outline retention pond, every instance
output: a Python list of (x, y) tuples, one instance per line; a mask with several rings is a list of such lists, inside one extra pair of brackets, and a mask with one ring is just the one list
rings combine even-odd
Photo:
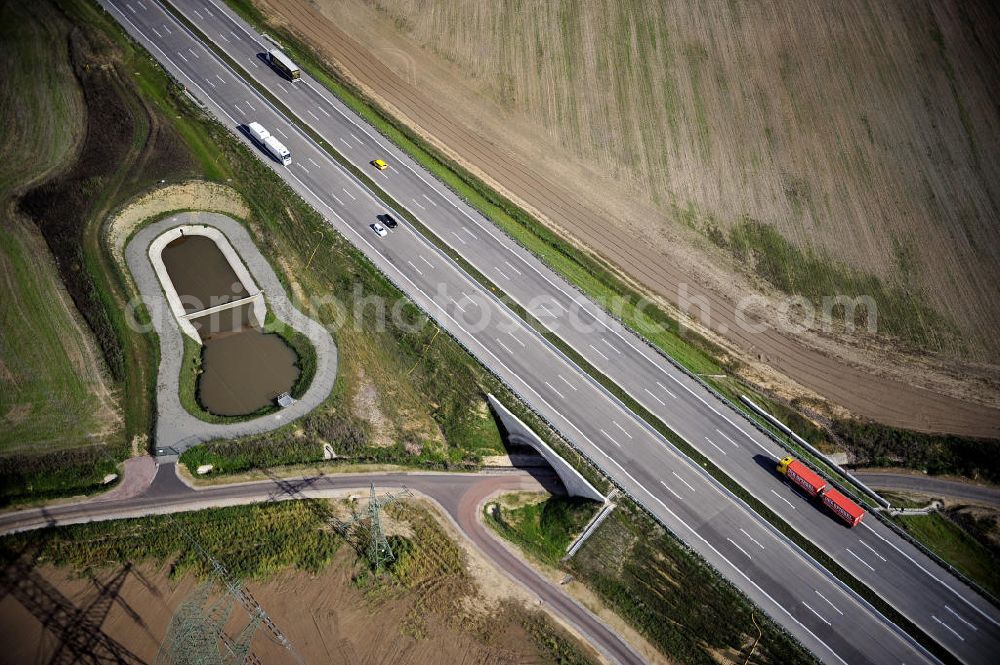
[[(202, 338), (202, 372), (198, 379), (198, 400), (204, 409), (216, 415), (235, 416), (251, 414), (274, 404), (277, 396), (292, 389), (299, 376), (298, 358), (294, 350), (277, 334), (265, 333), (254, 318), (252, 304), (248, 302), (202, 316), (194, 316), (190, 320)], [(171, 281), (189, 315), (251, 296), (213, 239), (199, 234), (177, 238), (165, 246), (161, 255)]]

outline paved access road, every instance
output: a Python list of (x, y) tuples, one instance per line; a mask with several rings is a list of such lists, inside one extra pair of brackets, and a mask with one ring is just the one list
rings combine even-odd
[(867, 470), (854, 473), (862, 482), (879, 489), (912, 492), (934, 498), (947, 498), (979, 505), (1000, 508), (1000, 487), (982, 485), (964, 481), (915, 473)]
[(177, 0), (176, 7), (241, 68), (232, 70), (158, 3), (148, 0), (101, 0), (113, 16), (220, 120), (239, 135), (238, 126), (256, 120), (275, 133), (294, 155), (291, 166), (269, 165), (414, 301), (628, 493), (826, 662), (928, 662), (932, 660), (911, 638), (892, 625), (624, 407), (406, 223), (382, 240), (367, 227), (388, 208), (243, 79), (252, 77), (270, 88), (296, 115), (361, 168), (375, 157), (388, 158), (390, 170), (372, 173), (381, 186), (480, 271), (740, 483), (962, 660), (983, 663), (1000, 644), (1000, 623), (996, 609), (873, 518), (851, 532), (782, 483), (771, 469), (783, 450), (741, 416), (589, 302), (390, 145), (308, 76), (293, 84), (282, 79), (260, 57), (270, 44), (213, 0)]
[(0, 514), (0, 534), (67, 524), (182, 512), (205, 508), (269, 501), (327, 497), (345, 490), (363, 490), (373, 483), (380, 491), (406, 487), (435, 501), (460, 531), (488, 558), (509, 576), (534, 594), (554, 612), (576, 627), (594, 646), (614, 661), (627, 665), (643, 663), (642, 659), (597, 617), (531, 568), (489, 532), (479, 519), (481, 505), (489, 497), (500, 492), (528, 490), (557, 490), (561, 487), (557, 478), (545, 469), (534, 475), (523, 472), (508, 472), (496, 475), (435, 473), (408, 473), (344, 474), (260, 481), (193, 489), (177, 478), (175, 464), (158, 465), (152, 484), (136, 495), (121, 498), (101, 497), (79, 503)]

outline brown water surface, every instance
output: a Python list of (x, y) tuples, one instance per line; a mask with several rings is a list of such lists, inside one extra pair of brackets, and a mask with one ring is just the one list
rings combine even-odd
[(290, 390), (298, 378), (297, 355), (278, 335), (264, 332), (252, 324), (251, 304), (191, 320), (203, 338), (202, 364), (203, 370), (198, 383), (198, 400), (205, 409), (217, 415), (244, 415), (274, 404), (276, 396)]
[(163, 248), (161, 256), (171, 281), (183, 304), (186, 312), (193, 312), (243, 298), (250, 295), (243, 286), (227, 260), (213, 239), (198, 234), (178, 237)]

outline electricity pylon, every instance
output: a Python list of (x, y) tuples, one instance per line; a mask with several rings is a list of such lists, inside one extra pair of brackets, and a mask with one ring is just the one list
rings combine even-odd
[[(182, 604), (175, 613), (156, 659), (156, 665), (260, 665), (260, 661), (250, 650), (250, 643), (258, 627), (263, 624), (271, 634), (272, 639), (285, 648), (300, 665), (305, 665), (302, 658), (249, 591), (178, 522), (167, 517), (211, 567), (210, 580), (196, 589)], [(236, 602), (240, 604), (251, 618), (234, 638), (225, 631)], [(210, 597), (219, 586), (223, 594), (213, 603), (209, 602)]]
[(400, 492), (393, 494), (387, 494), (380, 499), (376, 495), (375, 487), (372, 483), (367, 509), (363, 512), (352, 509), (353, 515), (350, 519), (337, 522), (336, 527), (342, 536), (350, 540), (350, 531), (360, 529), (366, 542), (363, 548), (371, 566), (376, 570), (380, 569), (386, 564), (393, 561), (395, 557), (385, 535), (381, 520), (381, 513), (382, 509), (401, 498), (411, 496), (410, 490), (403, 488)]

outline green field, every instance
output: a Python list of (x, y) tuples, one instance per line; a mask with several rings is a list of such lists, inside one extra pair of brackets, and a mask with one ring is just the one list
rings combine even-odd
[(52, 46), (66, 44), (71, 26), (50, 4), (4, 3), (0, 8), (0, 39), (9, 55), (0, 62), (0, 137), (8, 157), (0, 164), (0, 277), (4, 283), (0, 314), (0, 454), (15, 452), (36, 453), (104, 443), (121, 437), (121, 423), (106, 382), (106, 371), (90, 338), (60, 284), (53, 259), (37, 229), (18, 210), (14, 199), (26, 186), (70, 160), (83, 133), (82, 102), (65, 49)]

